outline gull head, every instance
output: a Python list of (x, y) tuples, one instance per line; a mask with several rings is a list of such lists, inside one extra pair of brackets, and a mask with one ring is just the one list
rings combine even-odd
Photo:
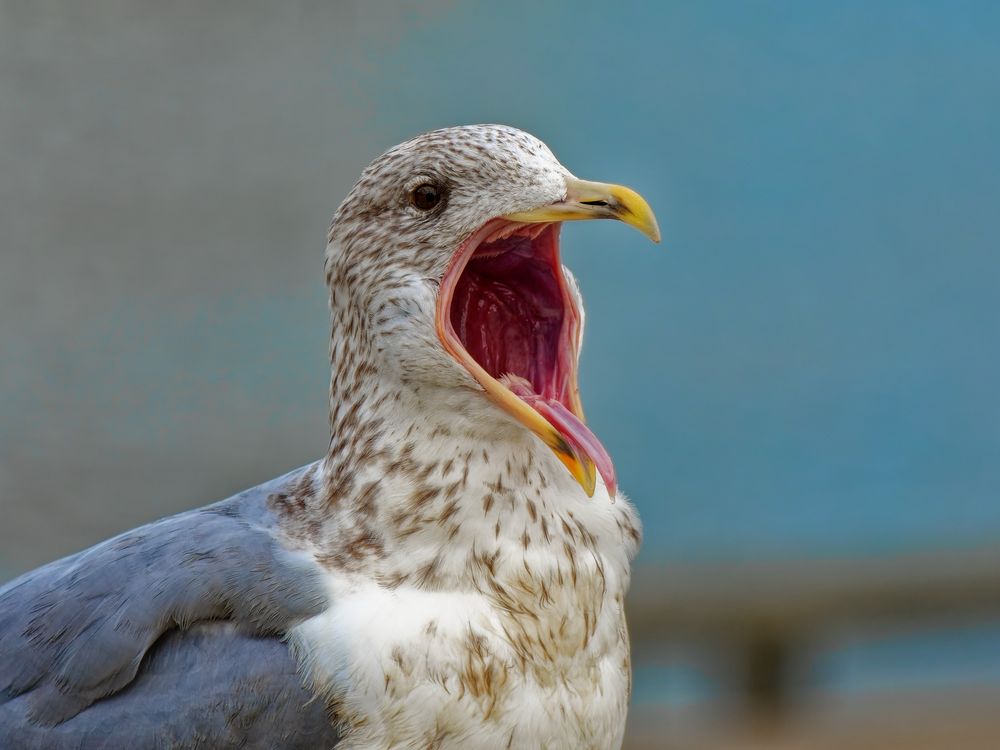
[(611, 458), (587, 426), (576, 379), (584, 315), (576, 284), (560, 260), (560, 227), (565, 220), (616, 219), (632, 225), (656, 243), (660, 238), (657, 222), (647, 202), (633, 190), (619, 185), (578, 179), (561, 164), (545, 144), (523, 131), (501, 125), (475, 125), (434, 130), (389, 149), (367, 167), (333, 217), (326, 257), (326, 271), (335, 321), (334, 368), (353, 361), (437, 403), (472, 411), (530, 431), (550, 448), (589, 496), (593, 494), (598, 473), (614, 498), (615, 476)]

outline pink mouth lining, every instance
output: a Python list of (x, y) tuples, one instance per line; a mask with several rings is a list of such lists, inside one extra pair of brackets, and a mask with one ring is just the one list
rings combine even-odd
[(579, 340), (579, 314), (562, 272), (559, 256), (559, 224), (518, 224), (499, 219), (487, 224), (459, 249), (442, 282), (442, 303), (450, 305), (444, 333), (462, 346), (468, 355), (492, 378), (547, 420), (578, 452), (591, 458), (613, 497), (617, 488), (612, 460), (595, 435), (585, 426), (577, 389), (576, 363)]

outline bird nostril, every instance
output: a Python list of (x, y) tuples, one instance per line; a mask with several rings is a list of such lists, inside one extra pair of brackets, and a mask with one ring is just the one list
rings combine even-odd
[(581, 204), (586, 205), (605, 207), (609, 206), (609, 202), (602, 200), (592, 200), (588, 201), (580, 201)]

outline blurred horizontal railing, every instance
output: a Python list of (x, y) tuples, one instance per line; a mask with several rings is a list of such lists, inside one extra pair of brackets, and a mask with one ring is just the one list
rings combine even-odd
[(951, 617), (1000, 617), (1000, 545), (977, 549), (880, 558), (736, 563), (677, 564), (637, 567), (629, 602), (629, 626), (636, 647), (682, 639), (711, 640), (730, 649), (738, 661), (733, 670), (734, 687), (752, 711), (776, 713), (786, 707), (793, 662), (810, 644), (838, 625), (896, 620), (907, 623)]

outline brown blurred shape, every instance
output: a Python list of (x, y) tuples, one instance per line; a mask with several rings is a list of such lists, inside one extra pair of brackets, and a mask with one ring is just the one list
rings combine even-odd
[(827, 695), (795, 680), (811, 651), (839, 629), (859, 625), (889, 628), (968, 623), (1000, 616), (1000, 548), (992, 546), (977, 549), (869, 559), (700, 564), (647, 567), (637, 570), (630, 601), (630, 622), (637, 663), (657, 646), (679, 641), (702, 644), (712, 653), (726, 655), (722, 672), (724, 704), (678, 709), (645, 705), (633, 711), (627, 748), (941, 748), (1000, 748), (1000, 687), (968, 688), (935, 691), (905, 690), (861, 696)]

